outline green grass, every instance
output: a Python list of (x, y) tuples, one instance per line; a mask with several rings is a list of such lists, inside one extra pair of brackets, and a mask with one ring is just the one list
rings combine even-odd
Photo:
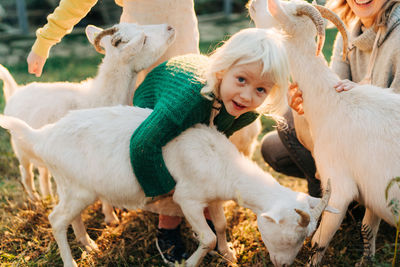
[[(51, 229), (47, 217), (52, 209), (52, 204), (45, 201), (35, 205), (29, 202), (19, 180), (18, 163), (11, 149), (8, 133), (0, 128), (0, 260), (1, 266), (62, 266), (57, 245), (51, 233)], [(96, 203), (88, 208), (83, 215), (89, 234), (99, 246), (100, 253), (86, 253), (75, 240), (71, 228), (68, 232), (68, 237), (74, 257), (80, 266), (164, 266), (156, 250), (154, 242), (157, 216), (140, 210), (136, 211), (116, 210), (121, 223), (113, 228), (104, 224), (100, 204)], [(256, 226), (256, 216), (250, 210), (242, 208), (229, 201), (225, 207), (228, 224), (227, 237), (232, 242), (238, 258), (237, 266), (273, 266)], [(28, 74), (26, 63), (7, 67), (20, 85), (34, 81), (79, 81), (95, 75), (101, 56), (81, 60), (77, 56), (68, 58), (51, 57), (46, 64), (43, 76), (40, 79)], [(341, 227), (334, 237), (323, 261), (324, 266), (354, 266), (362, 254), (359, 226), (353, 216), (360, 210), (354, 209), (346, 218)], [(393, 248), (395, 237), (395, 229), (382, 222), (377, 239), (377, 256), (374, 262), (374, 266), (389, 266), (393, 257)], [(258, 147), (253, 158), (263, 169), (271, 173), (283, 185), (298, 191), (306, 192), (306, 180), (286, 176), (275, 172), (263, 161)], [(304, 266), (311, 253), (310, 243), (308, 239), (292, 266)], [(189, 252), (193, 252), (197, 244), (188, 225), (183, 224), (183, 237)], [(228, 266), (221, 256), (208, 256), (204, 260), (201, 266)], [(333, 41), (336, 30), (328, 30), (324, 54), (329, 60)], [(206, 53), (214, 49), (220, 40), (201, 42), (201, 52)], [(260, 136), (273, 129), (274, 121), (263, 117), (263, 132)], [(4, 99), (0, 96), (0, 111), (4, 109)]]

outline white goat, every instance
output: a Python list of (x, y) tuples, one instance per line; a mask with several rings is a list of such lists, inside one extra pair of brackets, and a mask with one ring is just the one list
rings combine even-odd
[[(66, 114), (69, 110), (121, 104), (127, 104), (131, 102), (130, 96), (135, 84), (137, 73), (153, 64), (165, 51), (174, 39), (174, 29), (166, 24), (143, 26), (131, 23), (121, 23), (105, 31), (93, 26), (88, 26), (86, 32), (88, 39), (100, 49), (99, 45), (105, 48), (105, 56), (96, 77), (80, 83), (59, 82), (55, 83), (32, 83), (19, 87), (6, 68), (0, 65), (0, 78), (4, 80), (4, 92), (6, 103), (4, 114), (17, 117), (25, 121), (33, 128), (38, 128), (46, 124), (55, 122)], [(43, 196), (51, 196), (51, 190), (50, 175), (47, 168), (33, 161), (20, 141), (12, 138), (12, 145), (20, 163), (20, 169), (22, 182), (31, 199), (38, 200), (39, 196), (36, 192), (33, 180), (32, 163), (39, 167), (40, 177), (40, 187)], [(113, 223), (118, 221), (111, 206), (104, 203), (103, 208), (106, 223)]]
[[(286, 266), (292, 263), (303, 243), (304, 239), (314, 231), (321, 212), (325, 209), (330, 194), (325, 194), (323, 201), (300, 192), (295, 192), (279, 184), (270, 174), (266, 173), (253, 162), (240, 154), (233, 144), (222, 134), (211, 128), (199, 125), (186, 131), (166, 145), (163, 150), (166, 165), (177, 183), (173, 197), (174, 201), (179, 204), (186, 218), (197, 235), (200, 242), (199, 247), (186, 262), (187, 266), (198, 266), (202, 258), (216, 245), (216, 237), (207, 224), (202, 211), (208, 206), (218, 237), (218, 250), (230, 260), (235, 260), (235, 253), (228, 248), (225, 235), (226, 222), (221, 202), (227, 200), (236, 200), (245, 207), (252, 209), (258, 215), (258, 225), (273, 262), (277, 266)], [(134, 175), (130, 162), (129, 143), (132, 134), (152, 110), (126, 106), (116, 106), (72, 111), (56, 123), (47, 125), (37, 130), (31, 128), (24, 122), (14, 117), (0, 116), (0, 126), (10, 130), (13, 137), (24, 143), (25, 148), (44, 162), (54, 176), (60, 201), (49, 217), (57, 243), (65, 266), (77, 266), (72, 257), (66, 234), (67, 226), (72, 223), (78, 239), (87, 246), (96, 249), (96, 244), (87, 235), (80, 215), (83, 209), (99, 198), (115, 206), (135, 209), (143, 207), (151, 198), (146, 198)]]
[[(139, 73), (137, 83), (140, 84), (143, 80), (146, 74), (155, 66), (173, 57), (190, 53), (199, 53), (199, 36), (198, 23), (194, 8), (194, 0), (123, 0), (123, 9), (121, 17), (121, 22), (135, 22), (141, 25), (167, 23), (176, 29), (176, 40), (159, 59), (149, 68)], [(230, 139), (243, 154), (251, 158), (257, 143), (257, 138), (261, 131), (261, 121), (257, 120), (233, 134)]]
[[(315, 57), (315, 26), (308, 17), (300, 15), (305, 8), (312, 10), (311, 6), (304, 2), (281, 2), (277, 0), (257, 0), (251, 2), (250, 13), (256, 24), (263, 27), (276, 26), (284, 30), (287, 35), (286, 46), (290, 61), (293, 80), (297, 82), (303, 93), (304, 116), (309, 125), (313, 146), (312, 150), (323, 187), (327, 185), (327, 178), (332, 180), (332, 196), (328, 204), (340, 210), (339, 214), (323, 214), (321, 223), (312, 240), (316, 253), (310, 258), (309, 265), (319, 265), (330, 241), (341, 223), (350, 202), (356, 200), (365, 205), (366, 209), (362, 224), (362, 232), (364, 240), (364, 257), (369, 257), (375, 254), (375, 240), (381, 218), (395, 227), (397, 222), (385, 200), (385, 190), (390, 180), (400, 174), (400, 109), (400, 95), (391, 91), (370, 85), (360, 85), (347, 92), (337, 93), (333, 86), (341, 79), (328, 67), (322, 56)], [(395, 198), (400, 199), (400, 191), (397, 187), (390, 190), (389, 199)], [(314, 9), (313, 14), (317, 16), (318, 12)], [(343, 37), (346, 48), (347, 38)]]

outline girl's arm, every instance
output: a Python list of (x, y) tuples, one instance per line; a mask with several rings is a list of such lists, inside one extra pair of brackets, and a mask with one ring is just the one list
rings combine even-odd
[(132, 167), (136, 177), (147, 197), (155, 196), (167, 193), (173, 189), (175, 185), (175, 181), (167, 170), (162, 154), (162, 147), (179, 134), (176, 130), (179, 126), (174, 123), (164, 111), (155, 109), (150, 115), (135, 131), (130, 140), (130, 158)]
[(37, 38), (27, 59), (28, 63), (28, 69), (30, 73), (34, 73), (39, 77), (45, 62), (49, 55), (49, 52), (52, 46), (61, 41), (61, 40), (66, 34), (71, 32), (73, 28), (80, 20), (86, 16), (91, 9), (97, 2), (97, 0), (61, 0), (59, 6), (54, 11), (54, 12), (47, 17), (48, 23), (36, 31)]
[(191, 101), (177, 101), (174, 103), (162, 103), (158, 104), (150, 115), (136, 130), (133, 134), (130, 141), (130, 152), (131, 162), (135, 175), (147, 197), (152, 197), (167, 193), (174, 188), (175, 182), (171, 175), (167, 169), (162, 154), (162, 149), (167, 143), (187, 129), (197, 123), (205, 121), (210, 115), (211, 104), (203, 104), (210, 102), (206, 100), (193, 98), (187, 95), (185, 96)]

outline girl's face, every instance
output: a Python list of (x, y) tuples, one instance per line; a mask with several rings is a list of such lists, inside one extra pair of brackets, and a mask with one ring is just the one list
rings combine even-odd
[(263, 103), (274, 84), (270, 79), (268, 74), (261, 75), (262, 65), (258, 62), (232, 66), (230, 69), (224, 72), (217, 73), (217, 78), (221, 81), (220, 86), (220, 96), (228, 113), (233, 116), (237, 117), (249, 111), (253, 111)]
[(360, 18), (363, 25), (368, 28), (372, 26), (376, 18), (378, 13), (382, 7), (383, 5), (387, 0), (346, 0), (349, 5), (351, 9), (355, 14), (356, 16)]

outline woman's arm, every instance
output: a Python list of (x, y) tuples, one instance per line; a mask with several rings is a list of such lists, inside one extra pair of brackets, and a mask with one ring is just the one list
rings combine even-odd
[(96, 4), (97, 0), (61, 0), (59, 5), (52, 14), (47, 17), (48, 23), (36, 31), (37, 38), (27, 58), (28, 68), (28, 73), (34, 74), (38, 77), (41, 76), (44, 65), (49, 55), (49, 52), (52, 46), (60, 41), (67, 33), (71, 32), (73, 27), (84, 17), (85, 17), (92, 7)]
[(54, 12), (47, 17), (48, 23), (41, 28), (36, 31), (37, 38), (32, 48), (32, 50), (38, 55), (47, 59), (50, 48), (55, 44), (59, 42), (66, 34), (71, 32), (74, 26), (83, 18), (88, 14), (91, 9), (97, 2), (97, 0), (61, 0), (59, 5), (54, 11)]

